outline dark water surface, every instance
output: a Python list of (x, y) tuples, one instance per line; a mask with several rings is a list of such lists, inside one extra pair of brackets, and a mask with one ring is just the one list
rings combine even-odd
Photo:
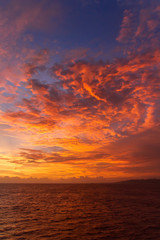
[(70, 240), (89, 240), (110, 239), (125, 240), (132, 239), (139, 240), (141, 239), (160, 240), (160, 182), (148, 183), (94, 184), (0, 184), (0, 239), (18, 239), (37, 240), (41, 239)]

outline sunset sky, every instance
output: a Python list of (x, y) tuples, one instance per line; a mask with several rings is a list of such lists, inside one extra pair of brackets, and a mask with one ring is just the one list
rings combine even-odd
[(160, 178), (160, 172), (160, 21), (160, 0), (42, 0), (0, 0), (0, 182), (7, 181), (18, 181), (34, 179), (38, 181), (72, 181), (118, 181), (124, 179), (147, 178)]

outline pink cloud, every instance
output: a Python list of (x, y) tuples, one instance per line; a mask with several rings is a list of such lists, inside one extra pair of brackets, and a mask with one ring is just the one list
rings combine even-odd
[(127, 10), (124, 11), (124, 16), (122, 22), (120, 32), (118, 38), (117, 36), (117, 41), (122, 42), (127, 42), (132, 39), (133, 35), (134, 28), (132, 27), (134, 26), (133, 21), (133, 15), (131, 11)]
[(128, 43), (131, 49), (136, 51), (138, 50), (147, 49), (149, 45), (151, 48), (158, 47), (159, 32), (158, 30), (160, 18), (159, 9), (159, 2), (155, 0), (154, 1), (148, 2), (140, 2), (132, 5), (128, 4), (128, 9), (124, 10), (124, 15), (122, 21), (120, 32), (118, 38), (117, 36), (117, 41), (118, 41), (125, 44)]

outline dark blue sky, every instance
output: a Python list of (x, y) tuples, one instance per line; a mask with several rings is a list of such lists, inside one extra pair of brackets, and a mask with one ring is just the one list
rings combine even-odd
[(108, 0), (96, 1), (92, 0), (87, 2), (79, 0), (69, 0), (67, 1), (63, 0), (57, 1), (47, 0), (44, 5), (44, 9), (50, 8), (54, 10), (54, 6), (53, 2), (58, 3), (58, 7), (57, 8), (61, 16), (51, 16), (50, 19), (49, 29), (39, 28), (35, 33), (35, 29), (26, 29), (26, 33), (30, 33), (34, 36), (34, 40), (31, 44), (35, 47), (43, 47), (56, 48), (62, 51), (65, 50), (81, 48), (87, 49), (94, 54), (100, 52), (101, 57), (104, 58), (107, 54), (107, 58), (111, 57), (115, 55), (115, 46), (119, 44), (116, 40), (120, 30), (121, 22), (123, 18), (124, 5), (123, 7), (114, 0), (110, 1)]

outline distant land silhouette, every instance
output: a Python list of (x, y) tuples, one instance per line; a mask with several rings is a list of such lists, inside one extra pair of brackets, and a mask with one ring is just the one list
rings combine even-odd
[(127, 180), (116, 182), (114, 183), (119, 183), (132, 184), (139, 183), (137, 184), (142, 183), (160, 183), (160, 179), (154, 178), (156, 179), (133, 179)]

